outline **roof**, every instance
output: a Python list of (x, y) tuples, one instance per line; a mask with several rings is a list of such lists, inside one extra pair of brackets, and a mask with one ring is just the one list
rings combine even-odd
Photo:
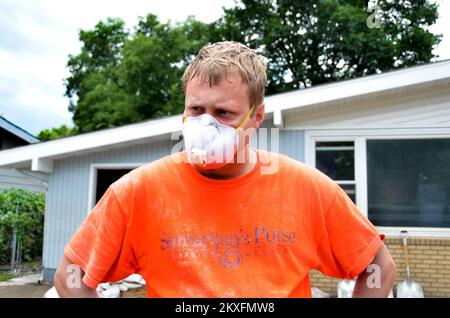
[[(283, 116), (291, 110), (308, 109), (328, 104), (336, 106), (336, 102), (369, 96), (387, 94), (394, 92), (407, 92), (412, 88), (421, 88), (444, 83), (450, 84), (450, 60), (407, 68), (329, 84), (320, 85), (309, 88), (270, 96), (265, 99), (265, 111), (273, 120), (275, 126), (283, 126)], [(0, 151), (0, 167), (31, 167), (31, 171), (39, 171), (51, 173), (53, 168), (53, 160), (85, 153), (124, 146), (133, 143), (141, 143), (173, 133), (181, 132), (182, 124), (181, 114), (159, 119), (78, 135), (61, 139), (24, 146), (8, 150)]]
[(33, 135), (28, 132), (27, 131), (12, 123), (2, 116), (0, 116), (0, 127), (21, 139), (31, 144), (33, 144), (39, 142), (40, 140)]
[(297, 109), (307, 107), (313, 107), (321, 104), (370, 95), (375, 95), (384, 92), (401, 91), (416, 87), (426, 87), (434, 84), (438, 81), (443, 81), (448, 82), (450, 79), (450, 59), (438, 62), (410, 67), (378, 74), (369, 75), (364, 77), (313, 86), (313, 87), (275, 95), (266, 98), (266, 112), (285, 111), (292, 109)]

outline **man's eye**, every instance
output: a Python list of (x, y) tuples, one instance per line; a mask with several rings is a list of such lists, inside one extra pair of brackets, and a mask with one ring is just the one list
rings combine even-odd
[(225, 110), (219, 110), (218, 113), (219, 116), (225, 117), (230, 115), (231, 113)]
[(201, 107), (192, 107), (191, 110), (192, 112), (197, 113), (198, 113), (202, 111)]

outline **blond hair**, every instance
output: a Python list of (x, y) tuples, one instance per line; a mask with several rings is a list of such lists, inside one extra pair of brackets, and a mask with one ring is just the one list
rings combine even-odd
[(230, 41), (220, 42), (204, 46), (187, 68), (182, 78), (183, 86), (185, 93), (188, 82), (198, 75), (201, 81), (211, 87), (216, 85), (222, 80), (231, 72), (237, 72), (241, 78), (243, 83), (247, 83), (250, 106), (258, 106), (263, 103), (264, 97), (264, 93), (267, 80), (267, 69), (264, 57), (258, 54), (253, 50), (241, 43)]

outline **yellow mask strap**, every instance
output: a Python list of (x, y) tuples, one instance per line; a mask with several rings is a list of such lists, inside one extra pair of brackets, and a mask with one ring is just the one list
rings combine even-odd
[(252, 106), (247, 114), (241, 123), (236, 129), (238, 132), (241, 129), (246, 122), (250, 116), (254, 109), (254, 106)]

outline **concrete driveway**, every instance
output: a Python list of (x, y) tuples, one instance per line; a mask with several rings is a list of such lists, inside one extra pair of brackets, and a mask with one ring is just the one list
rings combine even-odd
[(27, 275), (15, 278), (8, 281), (0, 282), (0, 298), (42, 298), (45, 292), (52, 287), (41, 283), (42, 279), (42, 273), (35, 274)]
[(32, 284), (20, 285), (12, 286), (8, 286), (0, 287), (0, 298), (42, 298), (45, 292), (51, 288), (51, 286), (43, 285), (34, 283)]

